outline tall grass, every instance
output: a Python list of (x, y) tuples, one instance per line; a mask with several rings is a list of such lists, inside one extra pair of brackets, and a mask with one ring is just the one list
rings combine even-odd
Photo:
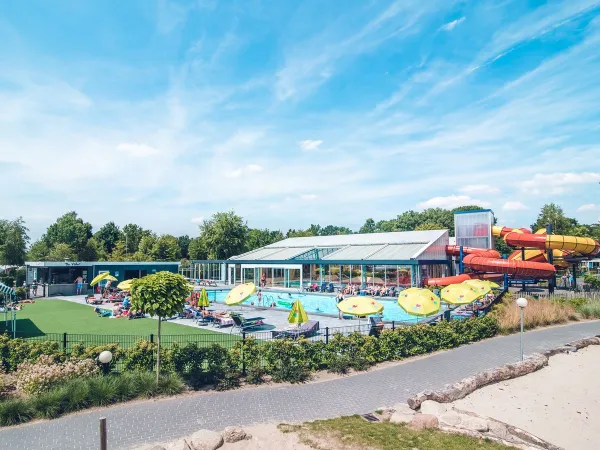
[[(544, 300), (528, 299), (528, 305), (524, 311), (524, 328), (528, 329), (555, 324), (564, 323), (571, 320), (578, 320), (578, 316), (575, 309), (572, 305), (548, 300)], [(503, 303), (495, 308), (494, 313), (498, 321), (501, 333), (510, 333), (520, 330), (520, 309), (512, 298), (507, 298)]]
[(600, 318), (600, 299), (595, 300), (591, 300), (579, 306), (578, 310), (582, 317), (586, 319), (596, 319)]

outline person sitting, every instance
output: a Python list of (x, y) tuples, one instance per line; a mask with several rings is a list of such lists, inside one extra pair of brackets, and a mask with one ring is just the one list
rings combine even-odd
[(130, 308), (130, 302), (129, 297), (125, 297), (121, 305), (124, 310), (129, 310)]
[(143, 318), (145, 315), (142, 311), (130, 310), (128, 316), (128, 320), (130, 320), (139, 318)]

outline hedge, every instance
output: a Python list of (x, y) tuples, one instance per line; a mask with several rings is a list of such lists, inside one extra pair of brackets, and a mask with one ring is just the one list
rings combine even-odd
[[(344, 373), (350, 369), (365, 370), (377, 363), (392, 361), (454, 347), (494, 336), (498, 331), (498, 323), (494, 317), (488, 315), (482, 318), (459, 321), (444, 321), (433, 325), (418, 325), (385, 330), (377, 337), (356, 333), (346, 336), (334, 334), (327, 343), (320, 341), (278, 339), (270, 341), (260, 341), (250, 338), (236, 342), (231, 350), (216, 343), (206, 347), (191, 343), (181, 347), (175, 343), (169, 348), (162, 348), (163, 370), (167, 373), (172, 372), (184, 376), (193, 388), (208, 384), (216, 384), (218, 388), (235, 387), (244, 373), (250, 382), (259, 383), (267, 374), (275, 381), (304, 381), (314, 371), (323, 370)], [(0, 336), (0, 363), (6, 372), (13, 372), (22, 361), (34, 361), (41, 355), (47, 355), (59, 362), (74, 357), (80, 359), (96, 359), (100, 352), (108, 349), (114, 354), (112, 366), (119, 362), (125, 372), (152, 371), (155, 359), (156, 344), (141, 340), (130, 348), (122, 349), (116, 344), (92, 346), (75, 345), (70, 352), (62, 351), (55, 342), (37, 342)]]

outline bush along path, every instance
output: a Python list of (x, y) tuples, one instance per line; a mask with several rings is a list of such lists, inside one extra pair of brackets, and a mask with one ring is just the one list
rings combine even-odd
[[(109, 409), (89, 412), (23, 426), (0, 429), (0, 443), (11, 449), (60, 449), (96, 448), (98, 439), (98, 418), (103, 416), (107, 417), (109, 428), (109, 449), (124, 449), (148, 443), (172, 440), (192, 433), (202, 428), (219, 430), (231, 425), (244, 425), (269, 422), (296, 422), (370, 412), (382, 406), (406, 401), (409, 396), (421, 391), (439, 388), (449, 383), (453, 383), (474, 373), (519, 360), (519, 335), (497, 337), (392, 366), (324, 382), (275, 386), (267, 388), (232, 390), (220, 393), (207, 393), (146, 402), (127, 403), (113, 406)], [(591, 321), (527, 332), (525, 336), (525, 353), (544, 351), (575, 340), (600, 334), (600, 321)]]

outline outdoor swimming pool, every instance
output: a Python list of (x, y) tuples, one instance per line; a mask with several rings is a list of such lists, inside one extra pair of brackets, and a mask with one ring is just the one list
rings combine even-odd
[[(331, 295), (320, 295), (301, 293), (295, 293), (268, 291), (263, 292), (263, 306), (270, 306), (274, 301), (277, 308), (287, 309), (289, 310), (296, 299), (300, 299), (307, 313), (318, 313), (336, 315), (338, 314), (336, 303), (335, 296)], [(422, 318), (409, 315), (397, 305), (397, 297), (389, 297), (389, 299), (376, 299), (384, 305), (383, 316), (384, 320), (389, 321), (410, 322), (414, 323)], [(208, 291), (210, 301), (223, 302), (229, 290)], [(242, 303), (245, 305), (251, 305), (258, 306), (258, 296), (254, 295)]]

